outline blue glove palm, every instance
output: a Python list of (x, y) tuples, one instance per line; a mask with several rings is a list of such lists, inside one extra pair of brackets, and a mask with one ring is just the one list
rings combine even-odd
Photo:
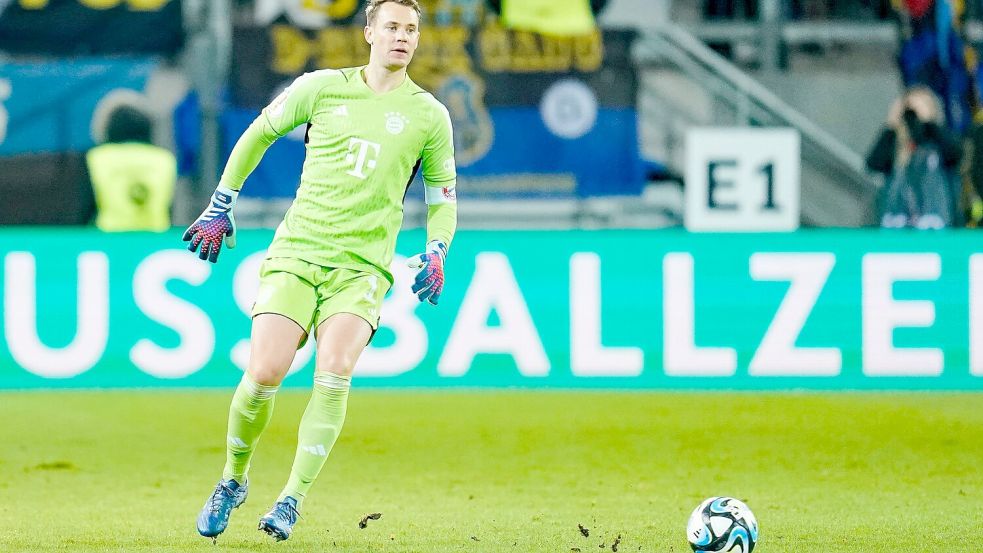
[(193, 252), (200, 246), (199, 258), (215, 263), (221, 250), (223, 237), (228, 248), (234, 248), (236, 244), (236, 226), (232, 210), (234, 206), (238, 192), (219, 185), (212, 196), (209, 206), (185, 232), (182, 240), (190, 242), (188, 249)]
[(421, 302), (428, 301), (433, 305), (437, 305), (444, 283), (444, 272), (443, 268), (447, 247), (444, 243), (435, 240), (428, 243), (426, 252), (415, 256), (409, 259), (407, 264), (410, 268), (418, 269), (414, 283), (411, 289)]

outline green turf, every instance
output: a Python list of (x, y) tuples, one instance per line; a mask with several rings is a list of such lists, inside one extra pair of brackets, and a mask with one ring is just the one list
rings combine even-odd
[[(384, 392), (357, 390), (351, 400), (346, 428), (307, 502), (293, 539), (277, 545), (254, 528), (286, 480), (306, 393), (281, 391), (273, 421), (254, 458), (249, 497), (215, 547), (195, 533), (194, 518), (220, 474), (224, 456), (225, 419), (231, 392), (25, 392), (0, 394), (0, 551), (128, 552), (193, 551), (460, 552), (607, 551), (620, 534), (619, 552), (689, 552), (684, 536), (687, 514), (707, 495), (731, 495), (748, 501), (762, 527), (758, 552), (978, 551), (983, 523), (979, 501), (983, 487), (983, 397), (977, 394), (742, 394), (515, 392)], [(359, 530), (359, 519), (375, 511), (383, 516)], [(591, 530), (589, 538), (580, 535), (578, 523)]]

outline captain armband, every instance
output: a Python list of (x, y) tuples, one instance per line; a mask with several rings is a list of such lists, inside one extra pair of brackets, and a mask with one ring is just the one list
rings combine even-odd
[(435, 186), (425, 185), (425, 200), (428, 205), (438, 205), (452, 203), (456, 203), (456, 183), (452, 182), (444, 186)]

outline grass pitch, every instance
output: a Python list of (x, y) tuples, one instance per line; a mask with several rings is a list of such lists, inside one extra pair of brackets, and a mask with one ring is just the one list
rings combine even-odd
[[(292, 540), (277, 544), (254, 528), (285, 482), (294, 452), (296, 427), (307, 400), (306, 392), (281, 391), (273, 421), (259, 446), (250, 475), (250, 496), (216, 546), (195, 532), (195, 516), (219, 477), (224, 459), (224, 430), (230, 391), (0, 392), (0, 551), (129, 552), (195, 551), (444, 552), (609, 551), (686, 552), (685, 525), (689, 512), (707, 495), (730, 495), (747, 501), (759, 520), (762, 535), (756, 552), (978, 551), (983, 515), (979, 505), (983, 484), (983, 397), (978, 394), (704, 394), (690, 393), (370, 391), (354, 390), (346, 427), (311, 494)], [(383, 514), (360, 529), (359, 520), (371, 513)]]

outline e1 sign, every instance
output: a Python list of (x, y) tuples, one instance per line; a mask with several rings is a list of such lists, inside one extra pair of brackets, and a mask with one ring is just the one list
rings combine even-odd
[(688, 131), (686, 139), (685, 224), (687, 230), (702, 231), (791, 231), (798, 228), (800, 219), (800, 138), (796, 130), (787, 128), (695, 128)]

